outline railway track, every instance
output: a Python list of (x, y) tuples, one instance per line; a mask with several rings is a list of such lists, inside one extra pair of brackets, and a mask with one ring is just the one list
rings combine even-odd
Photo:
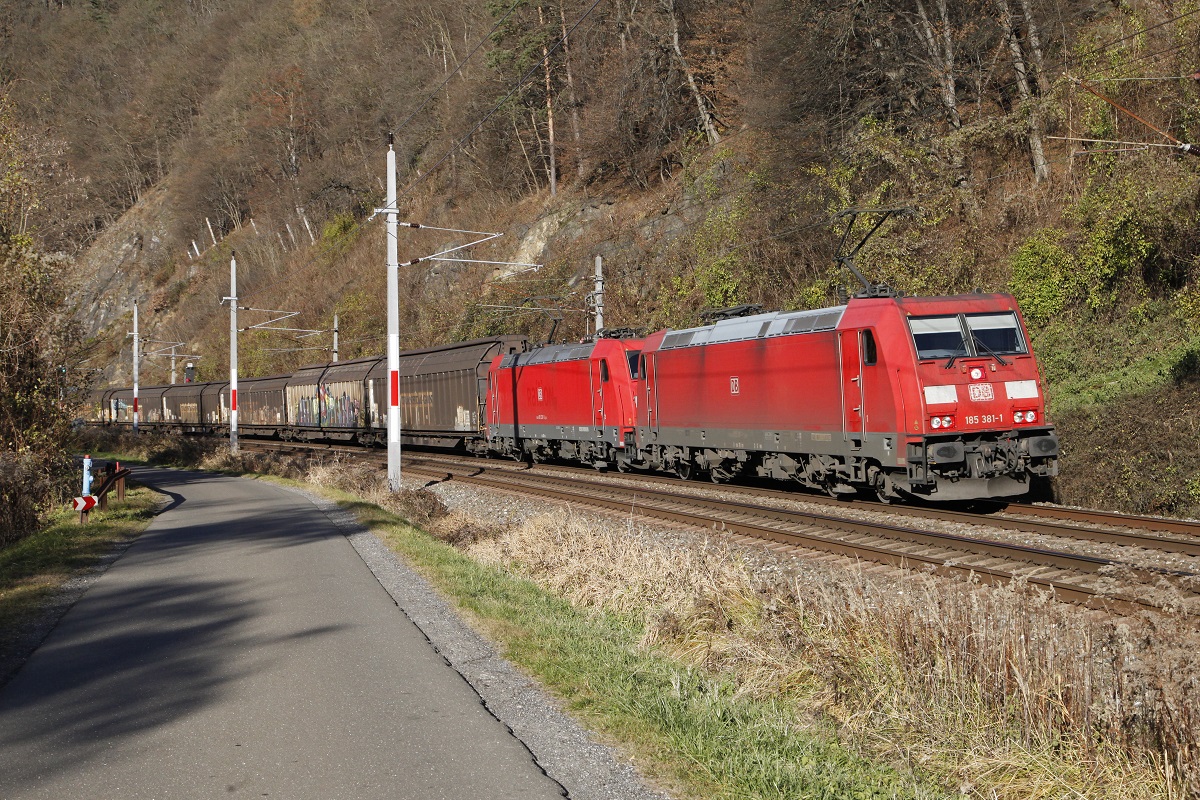
[[(1181, 597), (1194, 598), (1200, 579), (1188, 571), (1139, 566), (1124, 561), (990, 539), (983, 535), (961, 535), (908, 525), (847, 517), (846, 509), (863, 508), (917, 521), (934, 520), (1094, 541), (1200, 557), (1200, 538), (1178, 533), (1187, 527), (1168, 528), (1170, 535), (1096, 528), (1062, 521), (1074, 517), (1026, 518), (1005, 513), (979, 514), (873, 503), (853, 503), (765, 488), (721, 485), (721, 492), (734, 494), (733, 500), (696, 496), (703, 485), (654, 476), (609, 475), (597, 482), (595, 474), (575, 468), (490, 461), (449, 455), (423, 453), (406, 457), (406, 473), (614, 511), (703, 528), (774, 543), (775, 548), (825, 552), (938, 575), (955, 576), (998, 586), (1017, 579), (1052, 593), (1059, 599), (1119, 613), (1162, 608)], [(250, 442), (256, 448), (345, 454), (382, 460), (382, 456), (354, 447)], [(790, 509), (754, 502), (770, 498), (829, 506), (829, 513)], [(1109, 520), (1120, 515), (1103, 515), (1106, 526), (1123, 524)], [(1164, 587), (1171, 599), (1160, 599)]]

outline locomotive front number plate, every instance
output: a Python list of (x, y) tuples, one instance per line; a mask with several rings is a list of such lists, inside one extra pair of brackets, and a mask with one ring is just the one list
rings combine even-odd
[(988, 383), (969, 384), (969, 395), (971, 400), (977, 402), (990, 401), (994, 400), (994, 393), (992, 385)]

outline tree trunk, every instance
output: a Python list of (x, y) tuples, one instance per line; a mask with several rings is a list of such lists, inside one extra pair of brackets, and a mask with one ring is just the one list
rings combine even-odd
[[(551, 197), (556, 196), (557, 186), (556, 144), (555, 133), (551, 70), (548, 45), (543, 42), (543, 63), (546, 99), (547, 117), (548, 161), (548, 175)], [(539, 3), (538, 8), (539, 25), (544, 28), (545, 22), (542, 7)]]
[(576, 93), (571, 62), (571, 52), (569, 47), (567, 25), (565, 15), (564, 0), (560, 0), (559, 6), (562, 35), (562, 48), (563, 52), (570, 113), (569, 118), (572, 130), (572, 136), (576, 151), (577, 172), (580, 179), (584, 178), (584, 166), (582, 160), (578, 156), (581, 139), (581, 128), (578, 109), (578, 97)]
[[(520, 146), (530, 174), (532, 178), (529, 183), (530, 191), (535, 193), (537, 190), (536, 171), (529, 156), (529, 154), (522, 137), (520, 129), (517, 123), (515, 114), (512, 119), (514, 128), (514, 134), (517, 141)], [(536, 134), (536, 123), (534, 120), (534, 129)]]
[(715, 120), (706, 100), (700, 90), (693, 73), (682, 53), (680, 42), (679, 25), (676, 10), (675, 0), (665, 0), (665, 5), (670, 17), (672, 28), (672, 40), (674, 51), (684, 73), (690, 89), (697, 104), (702, 126), (711, 145), (719, 143), (721, 138), (717, 130)]
[(1037, 182), (1041, 183), (1050, 177), (1050, 169), (1045, 157), (1042, 136), (1040, 114), (1035, 104), (1024, 56), (1007, 0), (999, 0), (1002, 24), (1007, 38), (1022, 104), (1029, 109), (1029, 143)]
[(1035, 78), (1039, 91), (1039, 95), (1043, 96), (1048, 92), (1048, 87), (1038, 29), (1034, 19), (1030, 0), (1021, 0), (1023, 12), (1025, 18), (1027, 35), (1032, 56), (1036, 70)]
[(618, 0), (617, 5), (618, 18), (617, 22), (620, 33), (620, 46), (623, 53), (627, 50), (629, 34), (629, 30), (633, 23), (633, 18), (637, 10), (638, 0), (632, 0), (629, 4), (629, 14), (627, 20), (624, 15), (624, 5)]
[(954, 86), (954, 41), (950, 34), (950, 14), (946, 6), (946, 0), (938, 0), (938, 13), (941, 17), (942, 36), (938, 37), (921, 0), (917, 0), (917, 15), (920, 20), (917, 32), (937, 72), (938, 82), (942, 97), (942, 104), (946, 109), (946, 114), (950, 119), (950, 124), (957, 128), (962, 128), (962, 119), (958, 113), (958, 94)]

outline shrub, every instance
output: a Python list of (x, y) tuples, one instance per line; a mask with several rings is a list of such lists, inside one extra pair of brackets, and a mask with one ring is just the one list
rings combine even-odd
[(1077, 291), (1075, 275), (1075, 259), (1062, 243), (1066, 236), (1064, 231), (1052, 227), (1037, 232), (1012, 255), (1010, 288), (1027, 318), (1038, 320), (1048, 319), (1062, 312), (1074, 298)]

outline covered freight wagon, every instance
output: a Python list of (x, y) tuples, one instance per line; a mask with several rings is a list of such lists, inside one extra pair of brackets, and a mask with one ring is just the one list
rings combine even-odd
[[(484, 426), (488, 366), (496, 356), (523, 352), (527, 346), (525, 336), (504, 335), (400, 353), (397, 387), (401, 415), (403, 442), (416, 445), (484, 450)], [(389, 396), (386, 359), (372, 370), (369, 379), (369, 394), (379, 404), (380, 428), (386, 428), (386, 406)], [(380, 432), (380, 443), (387, 433)]]
[(346, 441), (358, 439), (370, 444), (376, 436), (370, 413), (371, 399), (368, 395), (367, 376), (380, 360), (379, 356), (305, 367), (285, 379), (287, 412), (293, 435), (307, 439), (326, 439)]

